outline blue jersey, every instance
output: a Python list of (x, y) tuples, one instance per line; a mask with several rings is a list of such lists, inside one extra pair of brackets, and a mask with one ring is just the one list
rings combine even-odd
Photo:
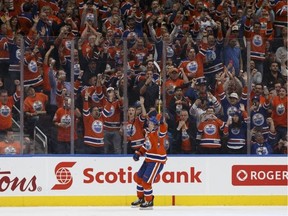
[(256, 128), (262, 129), (264, 137), (265, 139), (269, 138), (267, 137), (269, 132), (269, 127), (266, 121), (266, 120), (268, 116), (268, 108), (267, 104), (262, 105), (260, 104), (257, 110), (251, 110), (251, 129)]
[(206, 50), (206, 63), (204, 63), (204, 75), (211, 74), (215, 74), (219, 72), (223, 71), (223, 61), (222, 57), (223, 45), (222, 43), (216, 44), (215, 46), (211, 47)]
[(266, 138), (263, 144), (260, 144), (256, 142), (251, 145), (251, 154), (262, 155), (266, 155), (273, 154), (273, 145), (275, 144), (275, 140), (276, 134), (274, 133), (269, 132), (269, 135), (267, 139)]
[(251, 146), (251, 154), (262, 155), (268, 155), (273, 153), (273, 150), (271, 145), (269, 144), (271, 143), (266, 142), (262, 144), (256, 143)]
[(240, 127), (232, 127), (231, 124), (228, 128), (228, 138), (227, 147), (231, 149), (239, 149), (243, 148), (246, 144), (247, 134), (247, 123), (242, 121), (242, 123)]

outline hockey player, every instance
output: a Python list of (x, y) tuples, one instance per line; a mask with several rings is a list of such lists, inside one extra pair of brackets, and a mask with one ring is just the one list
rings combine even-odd
[(149, 118), (148, 123), (146, 130), (146, 135), (144, 145), (138, 150), (140, 151), (135, 151), (133, 158), (136, 161), (138, 161), (140, 156), (143, 156), (145, 153), (145, 159), (141, 167), (138, 172), (134, 175), (134, 179), (137, 184), (137, 195), (138, 199), (130, 204), (135, 207), (140, 205), (140, 209), (152, 209), (154, 199), (152, 185), (154, 181), (157, 176), (162, 170), (165, 163), (167, 159), (166, 152), (165, 144), (166, 142), (167, 124), (161, 120), (160, 121), (154, 116)]

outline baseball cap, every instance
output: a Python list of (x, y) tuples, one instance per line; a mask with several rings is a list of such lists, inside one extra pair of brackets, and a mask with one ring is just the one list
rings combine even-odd
[(234, 98), (239, 99), (239, 97), (237, 93), (234, 92), (230, 94), (229, 97), (230, 98)]
[(254, 100), (259, 101), (260, 101), (260, 97), (258, 96), (254, 96), (252, 99), (252, 101), (256, 101)]
[(153, 116), (149, 118), (149, 121), (156, 125), (160, 124), (159, 123), (156, 117), (154, 116)]
[(231, 30), (234, 31), (239, 31), (239, 29), (238, 25), (233, 25)]
[(196, 81), (196, 83), (197, 85), (206, 84), (207, 82), (205, 78), (206, 77), (198, 77)]
[(106, 92), (113, 91), (114, 91), (114, 88), (112, 87), (108, 87), (106, 91)]
[(137, 108), (142, 106), (141, 105), (140, 101), (136, 101), (133, 106), (133, 107)]

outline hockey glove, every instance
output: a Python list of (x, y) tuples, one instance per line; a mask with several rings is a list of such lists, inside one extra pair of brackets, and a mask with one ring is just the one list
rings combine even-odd
[(133, 156), (134, 161), (139, 161), (140, 156), (140, 152), (136, 151), (135, 152)]

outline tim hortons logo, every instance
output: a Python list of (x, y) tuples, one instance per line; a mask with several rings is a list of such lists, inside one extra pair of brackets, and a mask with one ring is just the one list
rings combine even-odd
[(60, 162), (60, 163), (56, 165), (54, 172), (55, 172), (56, 179), (58, 180), (59, 184), (55, 184), (52, 188), (52, 190), (66, 190), (71, 187), (71, 186), (73, 182), (73, 178), (69, 169), (67, 168), (70, 168), (74, 166), (76, 162)]
[(0, 192), (4, 192), (8, 190), (14, 191), (18, 189), (19, 191), (23, 192), (28, 191), (32, 192), (37, 190), (40, 191), (41, 189), (41, 187), (37, 187), (36, 181), (37, 179), (35, 175), (30, 179), (16, 177), (12, 177), (10, 171), (0, 171)]

